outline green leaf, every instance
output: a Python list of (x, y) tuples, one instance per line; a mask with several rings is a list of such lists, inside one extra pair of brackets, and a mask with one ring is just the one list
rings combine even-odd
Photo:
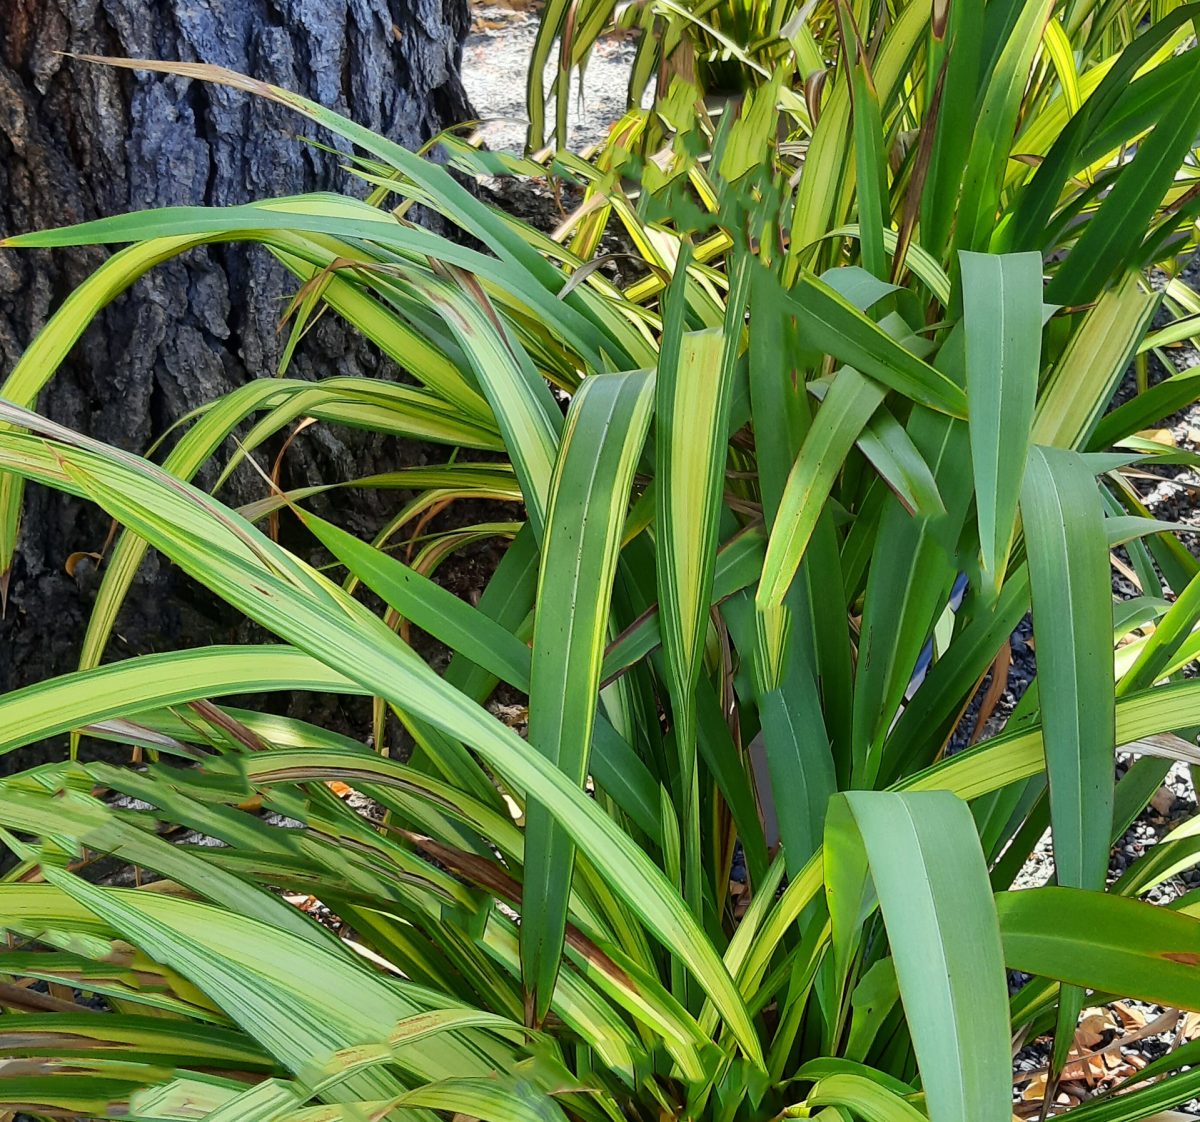
[(1122, 676), (1119, 692), (1124, 693), (1151, 686), (1173, 666), (1175, 657), (1193, 634), (1200, 615), (1200, 576), (1193, 578), (1183, 589), (1177, 590), (1175, 600), (1158, 621), (1138, 653), (1134, 662)]
[(948, 793), (921, 795), (854, 791), (833, 799), (826, 827), (825, 871), (835, 947), (842, 946), (841, 963), (857, 944), (865, 878), (868, 865), (891, 946), (900, 992), (920, 1071), (931, 1122), (1011, 1122), (1007, 988), (997, 923), (986, 867), (972, 816), (964, 803)]
[[(566, 276), (541, 253), (527, 234), (528, 230), (497, 209), (491, 208), (454, 177), (448, 168), (303, 96), (220, 67), (205, 64), (86, 56), (88, 60), (129, 69), (174, 74), (239, 89), (281, 104), (377, 157), (404, 177), (403, 183), (389, 177), (391, 187), (404, 187), (482, 241), (496, 257), (472, 252), (473, 257), (486, 265), (498, 258), (510, 279), (519, 276), (523, 293), (568, 335), (578, 328), (591, 340), (583, 348), (589, 352), (592, 344), (608, 350), (616, 362), (628, 361), (629, 356), (617, 342), (637, 339), (634, 330), (584, 286), (572, 289), (560, 300), (556, 294), (566, 286)], [(441, 252), (434, 248), (432, 258), (455, 263), (454, 240), (430, 236)], [(364, 206), (344, 196), (311, 196), (336, 205)], [(384, 224), (400, 227), (392, 217), (368, 206)], [(590, 365), (603, 370), (597, 353)], [(281, 201), (270, 200), (269, 207)]]
[(1101, 889), (1105, 881), (1113, 804), (1113, 754), (1116, 735), (1113, 683), (1111, 585), (1102, 504), (1090, 467), (1075, 453), (1035, 447), (1031, 452), (1021, 503), (1032, 594), (1043, 729), (1046, 741), (1056, 865), (1060, 885)]
[(987, 251), (995, 230), (1000, 196), (1018, 118), (1033, 62), (1041, 45), (1042, 32), (1052, 7), (1050, 0), (1030, 0), (1014, 6), (1016, 20), (988, 79), (973, 127), (971, 145), (962, 179), (962, 193), (956, 213), (955, 246), (961, 250)]
[[(872, 786), (884, 763), (884, 740), (901, 706), (922, 649), (946, 605), (959, 569), (956, 548), (973, 494), (970, 473), (965, 470), (969, 454), (967, 425), (924, 409), (913, 410), (907, 432), (932, 471), (947, 510), (943, 516), (914, 517), (889, 497), (875, 534), (867, 581), (855, 678), (853, 752), (856, 783)], [(955, 352), (954, 335), (942, 348), (939, 364)]]
[[(476, 1078), (452, 1078), (421, 1086), (387, 1100), (368, 1101), (336, 1106), (310, 1108), (269, 1115), (270, 1122), (358, 1122), (362, 1119), (378, 1119), (393, 1116), (394, 1111), (412, 1112), (422, 1110), (445, 1112), (478, 1119), (482, 1122), (565, 1122), (566, 1116), (552, 1095), (517, 1078), (506, 1077)], [(228, 1116), (228, 1122), (236, 1122), (242, 1116), (232, 1111)], [(221, 1122), (226, 1122), (226, 1115), (220, 1114)]]
[(11, 829), (48, 838), (70, 838), (86, 848), (121, 854), (129, 863), (154, 870), (242, 916), (254, 918), (305, 941), (327, 947), (331, 942), (328, 932), (271, 893), (206, 862), (199, 857), (119, 818), (107, 805), (83, 792), (60, 789), (51, 793), (5, 790), (0, 816), (0, 823)]
[(829, 798), (836, 793), (837, 782), (829, 738), (822, 719), (820, 699), (813, 677), (806, 668), (792, 667), (786, 673), (785, 688), (776, 688), (764, 694), (759, 701), (761, 723), (774, 806), (788, 874), (796, 877), (821, 844)]
[(1192, 150), (1200, 124), (1200, 68), (1196, 69), (1171, 102), (1163, 107), (1161, 119), (1150, 135), (1139, 143), (1133, 157), (1086, 226), (1048, 288), (1047, 298), (1063, 304), (1079, 304), (1095, 299), (1107, 282), (1116, 274), (1141, 265), (1139, 248), (1156, 212), (1174, 181), (1181, 165)]
[[(1091, 469), (1080, 454), (1035, 446), (1032, 450), (1021, 500), (1038, 652), (1038, 676), (1057, 881), (1065, 887), (1102, 888), (1105, 882), (1114, 808), (1113, 754), (1116, 736), (1113, 679), (1111, 580), (1101, 498)], [(1061, 990), (1052, 1066), (1057, 1073), (1065, 1062), (1085, 995), (1073, 986)]]
[[(113, 1117), (109, 1110), (119, 1109), (132, 1092), (138, 1090), (139, 1082), (117, 1077), (77, 1073), (54, 1069), (57, 1065), (46, 1064), (44, 1070), (51, 1070), (52, 1074), (14, 1076), (0, 1079), (0, 1105), (41, 1115), (76, 1117)], [(145, 1080), (152, 1083), (163, 1077), (161, 1069), (146, 1068)]]
[[(59, 890), (78, 901), (157, 960), (195, 983), (223, 1008), (239, 1026), (295, 1075), (324, 1062), (335, 1052), (368, 1037), (385, 1038), (399, 1020), (434, 1007), (444, 999), (421, 988), (376, 974), (332, 943), (319, 946), (256, 920), (207, 905), (159, 894), (96, 887), (65, 873), (47, 868), (46, 876)], [(493, 1038), (463, 1033), (441, 1036), (435, 1045), (417, 1042), (398, 1063), (409, 1079), (430, 1080), (471, 1073), (485, 1074), (493, 1063), (503, 1062), (504, 1050)], [(334, 1098), (386, 1097), (402, 1090), (404, 1084), (383, 1070), (365, 1070), (337, 1085)]]
[[(820, 116), (807, 151), (804, 174), (799, 177), (790, 235), (790, 263), (809, 264), (819, 240), (829, 233), (831, 226), (839, 226), (846, 221), (848, 210), (853, 201), (854, 165), (850, 157), (853, 141), (849, 84), (838, 80), (823, 101)], [(881, 105), (890, 105), (897, 91), (910, 81), (913, 53), (929, 27), (929, 9), (906, 3), (898, 11), (886, 34), (882, 37), (872, 70)], [(850, 359), (842, 359), (870, 374), (868, 369)]]
[[(84, 282), (73, 290), (46, 326), (26, 348), (21, 358), (0, 386), (0, 397), (30, 408), (34, 406), (40, 391), (96, 314), (140, 275), (157, 264), (202, 241), (202, 237), (157, 241), (129, 248), (114, 255)], [(18, 475), (0, 474), (0, 588), (6, 587), (5, 579), (11, 565), (15, 548), (24, 481)]]
[[(136, 1118), (167, 1122), (190, 1122), (189, 1115), (193, 1117), (201, 1111), (200, 1117), (207, 1119), (215, 1112), (244, 1093), (244, 1084), (227, 1078), (204, 1074), (191, 1073), (139, 1091), (130, 1097), (130, 1108)], [(262, 1095), (272, 1104), (278, 1096), (280, 1101), (288, 1101), (280, 1087), (287, 1088), (292, 1101), (295, 1097), (290, 1084), (284, 1081), (267, 1081)]]
[[(855, 148), (857, 201), (863, 266), (881, 280), (887, 276), (888, 263), (883, 240), (883, 229), (889, 224), (890, 210), (887, 177), (887, 158), (880, 104), (862, 44), (855, 32), (853, 48), (849, 41), (842, 43), (846, 55), (853, 49), (857, 57), (852, 69), (853, 113)], [(843, 16), (843, 38), (849, 40), (846, 25), (849, 21)]]
[[(982, 77), (981, 59), (985, 38), (983, 0), (973, 0), (969, 3), (940, 4), (932, 10), (928, 28), (928, 48), (924, 90), (928, 106), (922, 128), (934, 130), (925, 181), (919, 197), (921, 237), (927, 248), (941, 260), (954, 217), (964, 168), (973, 139)], [(949, 285), (941, 302), (950, 305)], [(942, 83), (940, 95), (935, 101), (939, 79)], [(936, 118), (930, 120), (936, 106)]]
[(928, 408), (960, 418), (966, 416), (966, 401), (962, 390), (950, 379), (912, 354), (822, 280), (804, 271), (789, 294), (789, 303), (795, 315), (801, 339), (807, 346), (826, 354)]
[[(604, 362), (590, 344), (606, 340), (609, 348), (617, 346), (613, 335), (602, 335), (590, 318), (574, 306), (597, 296), (582, 285), (560, 301), (556, 291), (566, 283), (563, 274), (511, 231), (500, 232), (495, 214), (453, 182), (452, 193), (466, 195), (471, 212), (482, 206), (481, 224), (472, 227), (477, 233), (496, 232), (496, 246), (504, 246), (505, 261), (398, 220), (390, 214), (348, 196), (319, 194), (272, 199), (229, 207), (173, 207), (133, 213), (5, 239), (4, 246), (26, 248), (92, 244), (117, 244), (153, 238), (207, 236), (208, 240), (243, 240), (273, 243), (302, 232), (382, 245), (418, 262), (427, 256), (488, 281), (555, 323), (563, 341), (577, 349), (591, 368), (604, 370)], [(400, 153), (440, 180), (448, 172), (396, 146)]]
[(1038, 386), (1041, 333), (1041, 257), (1036, 252), (1001, 256), (963, 252), (960, 256), (964, 316), (967, 390), (970, 409), (969, 428), (983, 573), (993, 594), (998, 593), (1005, 576), (1026, 465)]
[(1114, 993), (1171, 1007), (1200, 1011), (1200, 920), (1168, 909), (1108, 893), (1061, 887), (1047, 887), (995, 895), (1006, 962), (1008, 967), (1104, 993)]
[[(334, 780), (346, 781), (371, 793), (378, 792), (381, 803), (389, 789), (413, 792), (477, 829), (518, 866), (523, 858), (522, 836), (515, 825), (442, 784), (394, 760), (367, 753), (329, 750), (321, 751), (274, 752), (238, 758), (237, 767), (254, 786)], [(570, 950), (577, 970), (560, 972), (554, 997), (554, 1010), (577, 1031), (587, 1035), (590, 1031), (603, 1039), (593, 1045), (602, 1051), (605, 1043), (611, 1044), (617, 1013), (595, 995), (578, 977), (578, 971), (585, 973), (601, 989), (658, 1031), (691, 1078), (700, 1070), (695, 1048), (704, 1039), (693, 1021), (646, 975), (610, 947), (606, 954), (592, 956)], [(515, 971), (520, 962), (514, 933), (510, 948), (498, 926), (499, 916), (494, 912), (484, 930), (482, 943)], [(578, 903), (579, 895), (572, 893), (572, 903)], [(614, 964), (607, 954), (622, 960)], [(627, 1055), (621, 1038), (621, 1054)]]
[(113, 1013), (99, 1018), (94, 1012), (29, 1014), (0, 1018), (0, 1056), (58, 1056), (67, 1048), (72, 1056), (100, 1058), (128, 1052), (150, 1062), (169, 1062), (177, 1066), (205, 1066), (272, 1071), (276, 1065), (249, 1037), (239, 1031), (216, 1025), (200, 1025), (186, 1021), (146, 1015)]
[[(231, 1094), (214, 1109), (204, 1114), (204, 1122), (275, 1122), (291, 1109), (299, 1108), (307, 1098), (301, 1086), (291, 1081), (273, 1079)], [(149, 1110), (157, 1112), (177, 1110), (178, 1114), (152, 1114), (148, 1117), (185, 1118), (196, 1109), (195, 1081), (187, 1078), (135, 1097), (137, 1111)]]
[[(391, 556), (307, 512), (297, 510), (298, 516), (332, 554), (397, 612), (451, 648), (456, 655), (490, 676), (490, 682), (501, 679), (525, 693), (530, 690), (531, 650), (500, 623)], [(657, 833), (657, 789), (646, 767), (602, 715), (598, 715), (594, 732), (595, 742), (591, 762), (596, 779), (621, 807), (651, 835)], [(448, 681), (470, 684), (471, 674), (464, 662), (446, 673)], [(481, 696), (491, 694), (491, 683)]]
[[(556, 38), (563, 34), (569, 21), (573, 19), (574, 10), (568, 0), (551, 0), (542, 11), (538, 24), (538, 28), (528, 66), (526, 101), (529, 123), (526, 146), (530, 150), (540, 149), (545, 140), (545, 124), (546, 102), (544, 83), (544, 73)], [(555, 82), (559, 115), (554, 139), (559, 147), (566, 147), (565, 118), (568, 89), (560, 82)], [(569, 82), (569, 71), (566, 67), (568, 47), (564, 41), (559, 48), (563, 56), (560, 61), (559, 78), (564, 70)]]
[(876, 960), (862, 975), (852, 993), (852, 1016), (845, 1054), (849, 1060), (864, 1061), (899, 998), (899, 993), (893, 960), (888, 957)]
[[(552, 486), (540, 576), (531, 668), (529, 742), (570, 782), (582, 789), (587, 773), (613, 581), (633, 476), (647, 432), (653, 403), (654, 380), (648, 373), (596, 375), (585, 381), (572, 402)], [(526, 809), (526, 851), (522, 924), (522, 967), (527, 995), (527, 1018), (540, 1025), (549, 1007), (561, 954), (574, 857), (572, 838), (559, 822), (561, 806), (549, 807), (533, 800)]]
[(809, 540), (844, 461), (868, 420), (883, 400), (885, 389), (847, 365), (839, 370), (814, 419), (786, 482), (768, 542), (762, 578), (755, 597), (759, 612), (775, 611), (780, 607), (804, 555)]
[(945, 508), (932, 472), (910, 437), (887, 407), (883, 404), (875, 413), (864, 428), (857, 442), (858, 448), (876, 469), (882, 479), (909, 513), (926, 517), (935, 517), (945, 513)]
[(221, 695), (298, 690), (362, 693), (364, 688), (309, 655), (288, 646), (211, 647), (144, 656), (36, 683), (1, 697), (0, 754), (39, 739), (116, 717), (128, 717), (143, 711)]
[(1002, 645), (1006, 644), (1029, 607), (1028, 570), (1021, 566), (1004, 583), (998, 599), (983, 606), (962, 624), (943, 655), (935, 662), (887, 736), (885, 777), (890, 781), (911, 771), (914, 766), (928, 766), (959, 718), (963, 697), (973, 692)]
[(415, 273), (406, 279), (438, 310), (462, 344), (501, 429), (521, 485), (529, 517), (537, 535), (545, 524), (550, 484), (562, 423), (561, 414), (545, 381), (541, 378), (525, 349), (517, 345), (511, 333), (496, 312), (479, 282), (467, 273), (456, 272), (457, 286)]
[[(923, 247), (911, 241), (906, 248), (904, 266), (928, 288), (933, 296), (943, 305), (950, 305), (952, 290), (951, 281), (936, 259)], [(899, 234), (895, 230), (885, 227), (882, 232), (883, 247), (889, 256), (894, 256), (899, 246)], [(857, 224), (848, 224), (831, 231), (825, 237), (830, 239), (841, 237), (861, 237), (861, 230)]]
[(690, 251), (684, 251), (676, 265), (676, 281), (667, 297), (663, 341), (656, 381), (655, 478), (657, 502), (655, 544), (660, 626), (666, 660), (683, 802), (680, 806), (684, 841), (684, 890), (697, 915), (702, 897), (698, 779), (696, 769), (696, 690), (701, 674), (705, 640), (708, 630), (722, 500), (734, 371), (742, 335), (749, 257), (738, 265), (726, 320), (726, 331), (683, 332), (685, 288), (675, 286), (686, 280)]
[[(1039, 249), (1068, 177), (1095, 159), (1086, 153), (1086, 144), (1101, 133), (1106, 125), (1118, 118), (1120, 101), (1132, 90), (1135, 77), (1155, 53), (1167, 45), (1189, 19), (1195, 18), (1196, 7), (1189, 4), (1160, 15), (1124, 48), (1077, 113), (1073, 113), (1056, 134), (1052, 144), (1031, 180), (1017, 200), (1011, 234), (1013, 245), (1019, 249)], [(1139, 130), (1118, 138), (1104, 139), (1098, 156), (1112, 150)], [(1153, 100), (1154, 111), (1159, 114), (1170, 102), (1160, 96)], [(1164, 68), (1154, 65), (1147, 76), (1152, 78)]]
[(846, 1107), (865, 1122), (924, 1122), (926, 1116), (892, 1090), (879, 1082), (857, 1074), (841, 1073), (827, 1076), (819, 1081), (807, 1097), (806, 1102), (810, 1107), (816, 1107), (833, 1105)]
[[(761, 527), (752, 525), (740, 531), (721, 546), (716, 555), (712, 600), (714, 605), (755, 583), (761, 572), (765, 548), (765, 542)], [(661, 642), (661, 629), (658, 604), (654, 604), (610, 644), (606, 652), (603, 674), (606, 681), (615, 677), (654, 650)]]
[[(268, 431), (272, 433), (302, 415), (321, 413), (340, 405), (352, 408), (369, 394), (390, 417), (392, 426), (402, 426), (406, 415), (415, 414), (409, 435), (423, 439), (444, 438), (456, 443), (469, 434), (434, 406), (442, 404), (431, 398), (422, 399), (409, 387), (397, 387), (381, 392), (365, 379), (332, 378), (318, 384), (282, 379), (251, 381), (208, 405), (162, 463), (166, 470), (190, 482), (243, 420), (260, 407), (270, 409)], [(147, 548), (145, 541), (123, 532), (105, 562), (102, 583), (91, 613), (80, 656), (81, 669), (99, 664), (119, 611)], [(422, 486), (422, 475), (410, 469), (357, 481), (358, 486)], [(253, 435), (245, 439), (225, 467), (225, 474), (231, 471), (265, 433), (256, 424)], [(495, 487), (502, 481), (494, 474), (490, 480), (464, 475), (459, 478)], [(417, 419), (424, 412), (433, 423), (422, 425)], [(273, 507), (259, 507), (265, 514)], [(319, 493), (322, 487), (304, 493)]]
[(343, 563), (352, 574), (383, 599), (387, 605), (469, 661), (519, 689), (529, 689), (530, 649), (507, 629), (451, 592), (382, 550), (364, 542), (319, 517), (297, 508), (296, 515), (331, 554)]
[[(1013, 730), (901, 780), (895, 788), (905, 790), (950, 789), (968, 801), (1004, 786), (1042, 773), (1046, 763), (1041, 725)], [(1182, 682), (1136, 693), (1117, 701), (1116, 745), (1128, 745), (1162, 733), (1189, 728), (1200, 722), (1200, 685)]]

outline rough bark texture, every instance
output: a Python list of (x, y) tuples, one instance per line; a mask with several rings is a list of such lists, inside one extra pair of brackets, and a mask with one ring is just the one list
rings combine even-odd
[[(15, 232), (169, 204), (234, 204), (253, 198), (349, 185), (337, 159), (299, 138), (307, 135), (331, 143), (285, 109), (227, 90), (168, 77), (115, 70), (64, 57), (63, 52), (193, 60), (222, 65), (300, 91), (412, 147), (470, 111), (458, 77), (467, 0), (1, 0), (0, 5), (0, 231)], [(293, 288), (286, 274), (263, 250), (226, 246), (193, 252), (154, 271), (95, 322), (39, 403), (53, 419), (138, 452), (182, 413), (249, 379), (273, 373), (283, 338), (277, 332), (282, 296)], [(0, 636), (0, 692), (73, 668), (97, 579), (87, 562), (68, 575), (63, 565), (71, 553), (99, 549), (109, 528), (101, 516), (59, 495), (31, 487)], [(238, 623), (161, 562), (150, 557), (119, 627), (112, 653), (125, 655), (225, 639)], [(63, 297), (103, 259), (102, 251), (0, 252), (0, 368), (5, 374)], [(289, 449), (290, 475), (340, 479), (396, 465), (395, 446), (314, 427)], [(289, 373), (307, 378), (337, 373), (391, 375), (372, 352), (328, 315), (308, 338)], [(236, 480), (226, 499), (240, 499)]]

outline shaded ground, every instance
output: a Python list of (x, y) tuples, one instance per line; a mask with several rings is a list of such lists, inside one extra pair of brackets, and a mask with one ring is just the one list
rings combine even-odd
[[(474, 5), (472, 27), (464, 49), (463, 81), (477, 113), (486, 122), (481, 131), (486, 142), (493, 150), (522, 151), (526, 135), (526, 76), (537, 27), (537, 11), (529, 5)], [(610, 125), (622, 116), (626, 103), (628, 76), (634, 53), (633, 43), (623, 35), (609, 35), (599, 40), (581, 83), (573, 79), (568, 139), (570, 149), (577, 151), (603, 141)], [(552, 78), (558, 60), (554, 53), (545, 72), (547, 84)]]

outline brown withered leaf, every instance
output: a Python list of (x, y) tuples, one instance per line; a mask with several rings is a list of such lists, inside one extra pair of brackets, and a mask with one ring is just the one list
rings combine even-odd
[(1127, 1030), (1138, 1030), (1146, 1025), (1146, 1016), (1138, 1009), (1123, 1002), (1114, 1002), (1112, 1008)]
[(1200, 1039), (1200, 1013), (1194, 1012), (1189, 1012), (1184, 1015), (1180, 1031), (1181, 1040), (1191, 1041), (1192, 1040)]
[(1075, 1033), (1075, 1040), (1076, 1046), (1080, 1052), (1092, 1051), (1101, 1045), (1115, 1030), (1115, 1026), (1110, 1018), (1099, 1010), (1093, 1010), (1085, 1013)]
[(1024, 1102), (1041, 1102), (1044, 1098), (1047, 1090), (1048, 1076), (1046, 1072), (1040, 1072), (1023, 1090), (1021, 1097)]

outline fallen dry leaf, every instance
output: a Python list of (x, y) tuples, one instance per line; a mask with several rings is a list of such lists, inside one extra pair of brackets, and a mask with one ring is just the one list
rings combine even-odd
[(1181, 1039), (1190, 1041), (1200, 1038), (1200, 1013), (1194, 1012), (1187, 1012), (1184, 1017), (1180, 1029)]
[(1175, 793), (1166, 787), (1160, 787), (1151, 799), (1149, 804), (1159, 816), (1166, 817), (1170, 812), (1175, 802)]
[(99, 553), (84, 551), (71, 553), (64, 564), (64, 568), (69, 577), (74, 578), (76, 569), (80, 562), (85, 559), (89, 559), (99, 563), (103, 561), (103, 555)]
[(1044, 1098), (1047, 1090), (1048, 1078), (1047, 1073), (1043, 1072), (1037, 1075), (1026, 1087), (1022, 1093), (1021, 1097), (1024, 1102), (1041, 1102)]
[(1114, 1031), (1115, 1027), (1111, 1019), (1099, 1010), (1086, 1014), (1081, 1021), (1075, 1035), (1076, 1046), (1081, 1051), (1091, 1051), (1098, 1047)]
[(1116, 1014), (1120, 1019), (1125, 1028), (1135, 1030), (1145, 1026), (1147, 1019), (1144, 1013), (1135, 1007), (1130, 1006), (1123, 1002), (1115, 1002), (1112, 1007)]

